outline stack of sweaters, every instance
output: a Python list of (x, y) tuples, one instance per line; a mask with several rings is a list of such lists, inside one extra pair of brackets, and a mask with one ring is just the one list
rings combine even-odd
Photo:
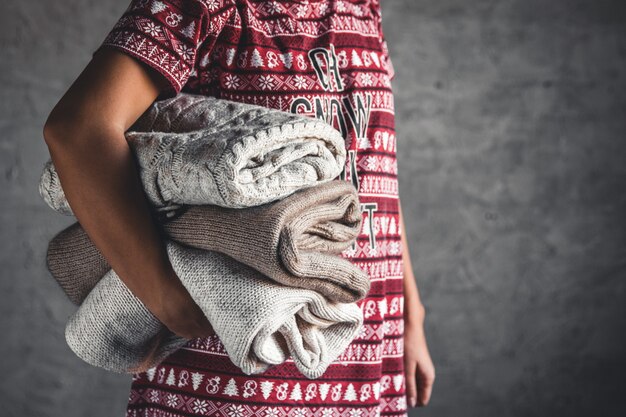
[[(154, 102), (125, 134), (139, 169), (142, 185), (164, 235), (167, 252), (174, 271), (209, 320), (233, 363), (247, 374), (259, 373), (291, 357), (304, 376), (317, 379), (359, 333), (363, 324), (362, 312), (356, 302), (366, 296), (371, 286), (367, 274), (340, 254), (354, 244), (361, 227), (361, 212), (355, 187), (337, 178), (345, 165), (346, 154), (343, 136), (331, 126), (319, 120), (267, 108), (181, 92), (176, 97)], [(64, 329), (67, 343), (77, 356), (95, 366), (121, 373), (141, 372), (156, 365), (189, 341), (166, 328), (125, 285), (91, 241), (78, 221), (55, 235), (48, 245), (47, 268), (77, 308)], [(51, 159), (45, 163), (39, 186), (40, 195), (53, 210), (73, 216)]]

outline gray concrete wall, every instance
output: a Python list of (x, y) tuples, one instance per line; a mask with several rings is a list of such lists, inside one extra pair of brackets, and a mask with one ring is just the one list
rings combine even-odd
[[(412, 411), (413, 416), (568, 416), (626, 416), (626, 325), (626, 141), (626, 6), (620, 0), (436, 0), (383, 0), (384, 26), (394, 65), (401, 193), (416, 276), (428, 312), (426, 330), (438, 375), (430, 406)], [(93, 1), (4, 0), (0, 6), (0, 183), (4, 198), (0, 209), (1, 265), (0, 300), (0, 416), (123, 416), (130, 377), (108, 373), (82, 363), (67, 347), (62, 334), (64, 323), (73, 310), (45, 269), (44, 254), (48, 239), (73, 220), (52, 214), (36, 192), (40, 168), (49, 155), (40, 131), (47, 114), (90, 59), (90, 55), (125, 8), (128, 0)]]

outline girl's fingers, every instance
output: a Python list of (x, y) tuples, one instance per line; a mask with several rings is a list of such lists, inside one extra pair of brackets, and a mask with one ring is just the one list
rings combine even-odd
[(420, 369), (418, 372), (417, 383), (418, 399), (419, 405), (423, 406), (427, 405), (430, 399), (435, 378), (434, 373), (434, 369), (429, 368), (427, 369)]
[(406, 360), (405, 363), (405, 373), (406, 389), (406, 393), (407, 401), (410, 407), (415, 407), (417, 402), (418, 394), (417, 390), (416, 373), (416, 362), (413, 360)]

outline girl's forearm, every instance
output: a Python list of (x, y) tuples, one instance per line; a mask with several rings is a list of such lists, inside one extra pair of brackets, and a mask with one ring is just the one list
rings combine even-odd
[(161, 317), (168, 314), (162, 310), (163, 298), (168, 292), (182, 291), (182, 285), (173, 272), (162, 240), (150, 213), (147, 200), (143, 192), (137, 170), (132, 159), (132, 153), (121, 131), (114, 128), (93, 126), (86, 128), (78, 126), (70, 129), (50, 129), (45, 133), (47, 145), (67, 199), (77, 219), (112, 267), (133, 293), (141, 299), (152, 312)]
[(425, 308), (421, 301), (419, 292), (413, 271), (411, 262), (407, 236), (403, 216), (402, 209), (399, 201), (399, 209), (400, 229), (402, 249), (403, 270), (404, 284), (404, 319), (410, 322), (422, 323), (425, 315)]

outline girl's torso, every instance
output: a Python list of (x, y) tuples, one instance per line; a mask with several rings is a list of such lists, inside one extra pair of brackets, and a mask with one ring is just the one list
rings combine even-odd
[[(383, 415), (406, 415), (403, 351), (403, 309), (402, 248), (400, 239), (395, 125), (391, 80), (393, 73), (381, 27), (379, 0), (300, 1), (230, 0), (199, 0), (209, 12), (206, 19), (189, 21), (183, 1), (136, 0), (125, 12), (129, 20), (113, 29), (104, 43), (134, 51), (135, 55), (159, 69), (174, 82), (184, 80), (183, 91), (214, 96), (302, 114), (323, 119), (344, 133), (348, 155), (342, 179), (353, 183), (359, 193), (364, 225), (355, 246), (341, 254), (369, 273), (372, 283), (369, 295), (356, 303), (363, 309), (364, 323), (363, 330), (318, 380), (309, 380), (300, 375), (291, 359), (259, 375), (245, 375), (230, 362), (218, 336), (193, 340), (149, 372), (134, 374), (127, 415), (140, 415), (149, 410), (168, 415), (287, 416), (361, 417)], [(205, 25), (200, 36), (206, 36), (196, 51), (189, 47), (189, 35), (197, 36), (198, 25)], [(179, 60), (168, 59), (168, 51), (178, 51)]]

